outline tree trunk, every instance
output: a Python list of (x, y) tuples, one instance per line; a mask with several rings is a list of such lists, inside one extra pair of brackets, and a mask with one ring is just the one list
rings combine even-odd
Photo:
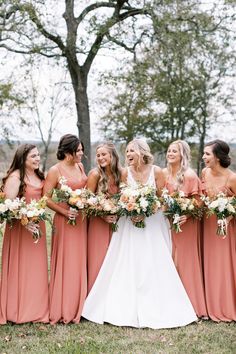
[(73, 89), (74, 91), (77, 116), (77, 123), (79, 138), (83, 142), (85, 150), (85, 157), (83, 163), (84, 163), (85, 171), (88, 172), (91, 167), (91, 150), (90, 127), (90, 119), (88, 98), (87, 89), (87, 75), (86, 70), (82, 67), (77, 65), (75, 66), (75, 61), (72, 66), (68, 61), (68, 66), (71, 76)]
[(85, 156), (84, 163), (85, 171), (88, 172), (91, 167), (91, 149), (90, 126), (90, 120), (89, 107), (87, 91), (87, 79), (83, 80), (80, 79), (82, 78), (78, 78), (79, 84), (75, 92), (76, 102), (77, 120), (77, 124), (79, 135), (80, 140), (83, 142), (85, 149)]
[(199, 149), (197, 165), (197, 171), (198, 175), (200, 175), (202, 168), (202, 158), (204, 151), (205, 139), (206, 135), (206, 131), (207, 113), (205, 109), (203, 113), (203, 118), (202, 129), (199, 142)]
[(46, 145), (44, 147), (43, 157), (42, 170), (44, 173), (46, 170), (46, 166), (48, 157), (48, 153), (49, 147), (50, 146)]

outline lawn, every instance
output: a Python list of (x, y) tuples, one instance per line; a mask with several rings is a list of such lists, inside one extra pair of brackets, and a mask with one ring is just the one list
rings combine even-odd
[[(163, 330), (141, 329), (137, 329), (126, 327), (118, 327), (107, 324), (105, 325), (99, 325), (83, 320), (79, 324), (59, 325), (39, 324), (31, 324), (17, 325), (11, 324), (0, 326), (0, 354), (19, 354), (23, 353), (50, 354), (58, 353), (58, 354), (101, 353), (121, 353), (136, 354), (146, 353), (175, 354), (179, 353), (184, 354), (198, 353), (211, 354), (236, 354), (236, 323), (215, 323), (211, 321), (200, 321), (182, 328)], [(50, 248), (50, 230), (48, 230), (48, 248)], [(2, 237), (0, 243), (1, 250)]]
[(25, 324), (23, 325), (6, 325), (0, 327), (0, 353), (18, 354), (25, 353), (60, 353), (64, 354), (95, 353), (160, 353), (164, 354), (171, 353), (175, 354), (179, 353), (187, 354), (191, 353), (218, 354), (236, 353), (236, 323), (221, 323), (217, 324), (210, 321), (199, 322), (198, 324), (193, 324), (183, 328), (164, 330), (137, 329), (122, 327), (117, 327), (110, 325), (98, 325), (82, 320), (80, 324), (60, 325)]

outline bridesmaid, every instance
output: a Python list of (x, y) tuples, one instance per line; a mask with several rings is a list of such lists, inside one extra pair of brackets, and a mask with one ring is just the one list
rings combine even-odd
[[(111, 195), (117, 193), (118, 193), (121, 179), (121, 169), (119, 165), (119, 158), (113, 143), (105, 142), (105, 143), (98, 145), (96, 149), (96, 157), (97, 167), (90, 171), (87, 183), (87, 188), (95, 193), (103, 192)], [(110, 224), (116, 221), (116, 215), (109, 215), (111, 216), (97, 217), (91, 217), (89, 222), (88, 235), (88, 292), (90, 291), (95, 281), (104, 259), (109, 245), (112, 233)]]
[[(204, 270), (206, 294), (206, 299), (209, 316), (213, 321), (236, 321), (236, 230), (236, 219), (228, 218), (227, 236), (223, 238), (220, 236), (216, 235), (216, 218), (214, 215), (204, 219)], [(229, 169), (230, 161), (229, 153), (230, 151), (228, 144), (221, 140), (215, 140), (205, 145), (203, 159), (206, 166), (202, 173), (202, 177), (203, 189), (206, 195), (211, 197), (223, 191), (227, 196), (232, 196), (236, 195), (236, 174)]]
[[(36, 322), (49, 322), (48, 295), (48, 271), (46, 241), (45, 224), (40, 222), (40, 227), (42, 235), (37, 244), (35, 244), (31, 233), (37, 230), (39, 226), (30, 224), (26, 227), (21, 225), (20, 221), (16, 220), (12, 227), (6, 225), (3, 243), (2, 256), (2, 270), (0, 296), (0, 323), (5, 325), (8, 320), (15, 323)], [(42, 195), (42, 190), (44, 182), (44, 175), (39, 169), (40, 156), (38, 150), (35, 145), (25, 144), (18, 147), (10, 167), (3, 181), (3, 189), (7, 198), (13, 199), (17, 197), (25, 197), (28, 203), (33, 199), (40, 199)]]
[[(188, 295), (198, 317), (207, 317), (207, 313), (204, 293), (203, 278), (200, 256), (200, 222), (184, 215), (185, 216), (181, 216), (182, 232), (180, 233), (176, 233), (172, 230), (172, 254), (178, 272)], [(197, 199), (201, 192), (200, 181), (195, 172), (189, 167), (190, 157), (190, 150), (189, 146), (185, 141), (177, 140), (170, 144), (168, 148), (166, 157), (167, 161), (167, 168), (163, 170), (166, 177), (166, 187), (170, 193), (177, 191), (183, 191), (187, 197), (195, 196)]]
[[(87, 291), (87, 273), (86, 269), (87, 239), (87, 226), (86, 219), (83, 219), (82, 214), (72, 210), (64, 203), (55, 204), (49, 197), (48, 204), (49, 208), (55, 211), (54, 224), (55, 231), (52, 237), (51, 264), (51, 275), (49, 291), (50, 304), (49, 309), (50, 323), (54, 324), (58, 322), (68, 323), (70, 322), (79, 323), (81, 314)], [(84, 152), (84, 148), (82, 143), (75, 135), (65, 134), (60, 140), (57, 152), (58, 163), (51, 167), (46, 178), (44, 190), (45, 194), (50, 197), (53, 188), (60, 188), (59, 181), (62, 176), (66, 178), (68, 184), (72, 189), (76, 189), (85, 187), (87, 180), (81, 160)], [(76, 217), (76, 225), (72, 225), (68, 224), (68, 220)]]

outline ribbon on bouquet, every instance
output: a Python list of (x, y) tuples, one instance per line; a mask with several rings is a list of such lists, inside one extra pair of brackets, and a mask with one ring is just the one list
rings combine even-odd
[(178, 214), (174, 214), (173, 221), (173, 228), (178, 234), (178, 232), (182, 232), (180, 225), (180, 215)]
[(225, 218), (222, 219), (218, 219), (217, 222), (217, 235), (222, 236), (223, 236), (224, 239), (227, 235), (227, 219)]

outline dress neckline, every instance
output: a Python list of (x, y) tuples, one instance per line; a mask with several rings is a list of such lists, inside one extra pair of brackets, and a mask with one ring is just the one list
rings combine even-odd
[(128, 171), (132, 179), (135, 183), (143, 185), (147, 185), (149, 182), (153, 171), (154, 165), (152, 165), (150, 171), (150, 172), (146, 181), (147, 182), (142, 183), (144, 182), (137, 181), (134, 177), (130, 168), (131, 167), (128, 167)]

